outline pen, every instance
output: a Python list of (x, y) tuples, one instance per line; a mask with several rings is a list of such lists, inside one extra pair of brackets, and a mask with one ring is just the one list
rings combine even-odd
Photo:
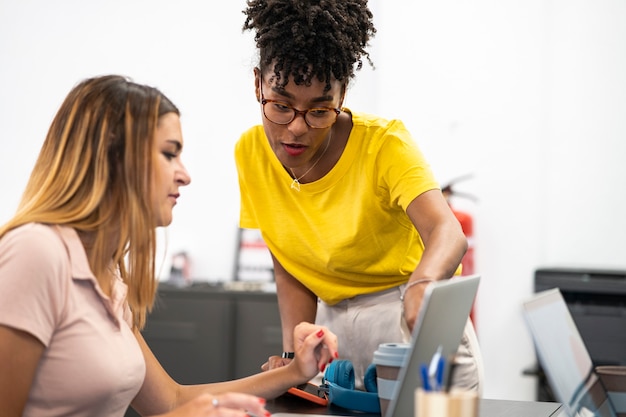
[(431, 386), (430, 388), (428, 369), (426, 365), (427, 364), (421, 364), (420, 368), (423, 387), (424, 391), (431, 391)]
[(440, 357), (438, 362), (436, 374), (436, 389), (437, 391), (441, 391), (443, 386), (443, 382), (445, 363), (445, 359), (442, 357)]

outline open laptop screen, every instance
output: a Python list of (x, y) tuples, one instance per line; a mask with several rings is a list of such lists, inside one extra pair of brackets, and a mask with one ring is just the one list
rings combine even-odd
[[(471, 275), (442, 280), (436, 282), (429, 285), (425, 292), (417, 322), (413, 329), (411, 346), (398, 377), (399, 384), (394, 392), (385, 417), (404, 417), (414, 415), (415, 405), (415, 391), (418, 387), (423, 386), (419, 370), (421, 364), (429, 363), (434, 353), (441, 347), (441, 353), (444, 358), (450, 358), (457, 352), (477, 292), (480, 280), (480, 275)], [(448, 382), (444, 376), (444, 385)]]
[(556, 398), (563, 404), (570, 416), (594, 416), (611, 417), (615, 416), (606, 393), (594, 371), (594, 366), (581, 336), (574, 322), (560, 291), (556, 288), (538, 293), (530, 300), (524, 303), (524, 315), (535, 345), (538, 358), (544, 371)]

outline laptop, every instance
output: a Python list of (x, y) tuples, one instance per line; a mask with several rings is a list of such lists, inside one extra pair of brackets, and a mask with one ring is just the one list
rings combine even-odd
[[(443, 358), (450, 357), (457, 352), (478, 288), (480, 279), (479, 275), (470, 275), (434, 282), (426, 288), (418, 319), (413, 331), (410, 349), (398, 377), (399, 389), (396, 389), (389, 404), (385, 417), (404, 417), (414, 415), (415, 405), (415, 390), (422, 385), (420, 373), (420, 364), (428, 363), (440, 347)], [(279, 412), (272, 415), (276, 417), (293, 417), (305, 415), (300, 413)], [(447, 382), (446, 376), (448, 373), (446, 368), (444, 372), (444, 386)], [(312, 414), (306, 414), (310, 417), (317, 417)]]
[(523, 303), (523, 313), (534, 343), (537, 356), (556, 399), (563, 404), (565, 415), (572, 417), (615, 417), (616, 413), (609, 399), (607, 393), (594, 370), (593, 362), (562, 295), (558, 287), (537, 293), (529, 300)]

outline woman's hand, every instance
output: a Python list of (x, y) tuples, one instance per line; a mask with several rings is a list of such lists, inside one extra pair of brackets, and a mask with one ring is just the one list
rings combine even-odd
[(292, 360), (293, 359), (285, 358), (281, 358), (283, 357), (276, 355), (274, 355), (269, 357), (267, 362), (264, 363), (261, 367), (262, 370), (265, 371), (272, 369), (277, 368), (288, 365)]
[(409, 331), (412, 332), (416, 322), (417, 322), (417, 317), (419, 313), (423, 299), (425, 291), (428, 286), (432, 281), (428, 280), (420, 280), (420, 282), (410, 287), (405, 287), (402, 303), (403, 312)]
[(174, 417), (178, 416), (183, 417), (248, 417), (251, 415), (258, 417), (268, 417), (271, 415), (265, 408), (265, 399), (251, 395), (236, 393), (227, 393), (219, 395), (212, 395), (208, 394), (202, 394), (163, 416)]
[(323, 372), (326, 366), (339, 356), (337, 348), (337, 336), (326, 327), (304, 322), (302, 322), (295, 327), (294, 332), (294, 350), (295, 356), (289, 365), (295, 367), (298, 371), (307, 381), (316, 376), (319, 372)]

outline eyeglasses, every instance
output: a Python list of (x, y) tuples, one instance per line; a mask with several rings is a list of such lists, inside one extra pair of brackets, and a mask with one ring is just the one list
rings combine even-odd
[(261, 82), (261, 102), (264, 116), (273, 123), (280, 125), (286, 125), (291, 123), (298, 114), (302, 115), (306, 123), (309, 127), (319, 129), (328, 127), (332, 125), (336, 122), (338, 116), (341, 112), (340, 108), (324, 107), (312, 108), (305, 110), (298, 110), (284, 102), (264, 98)]

